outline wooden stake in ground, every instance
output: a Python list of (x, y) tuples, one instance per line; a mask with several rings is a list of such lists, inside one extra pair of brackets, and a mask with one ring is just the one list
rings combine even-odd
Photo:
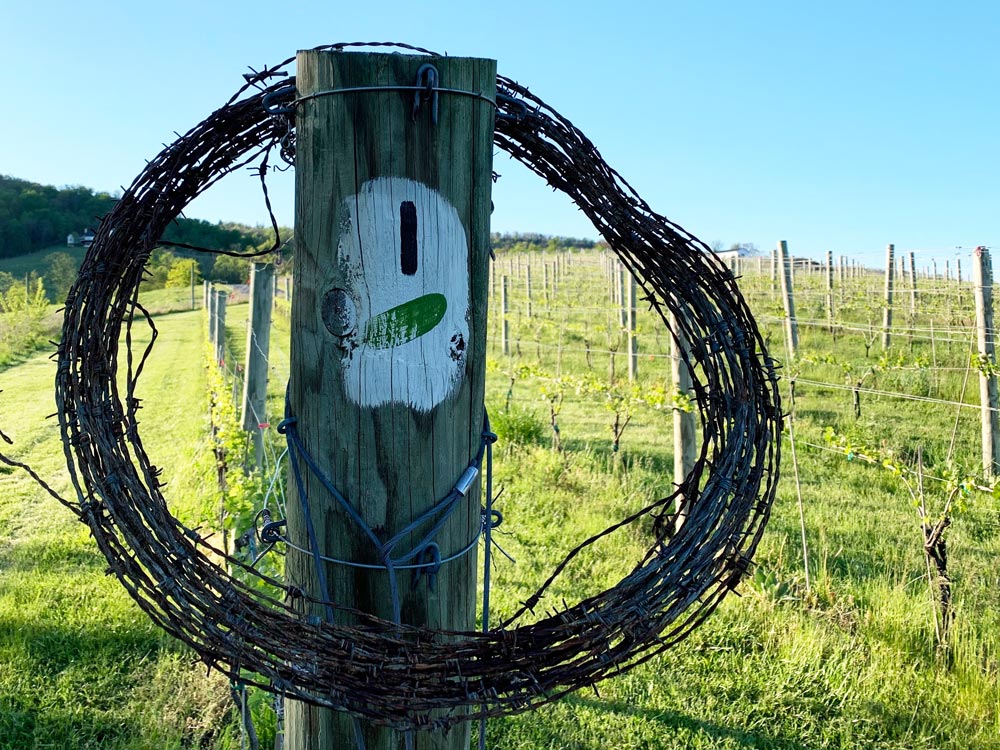
[(777, 256), (781, 271), (781, 288), (785, 312), (786, 338), (790, 360), (794, 360), (798, 347), (798, 340), (797, 325), (794, 306), (793, 287), (792, 259), (789, 255), (786, 241), (781, 240), (778, 245)]
[(508, 290), (509, 281), (507, 275), (501, 276), (501, 350), (503, 355), (509, 356), (511, 352), (510, 347), (509, 297)]
[(254, 446), (254, 460), (257, 468), (262, 469), (264, 465), (264, 449), (263, 430), (267, 428), (265, 417), (265, 409), (271, 317), (274, 288), (274, 268), (273, 264), (253, 263), (250, 281), (250, 313), (247, 332), (245, 360), (245, 374), (241, 414), (242, 430), (250, 432)]
[(888, 350), (891, 343), (892, 305), (894, 278), (894, 245), (890, 244), (887, 247), (884, 296), (883, 321), (882, 346), (883, 350)]
[(628, 377), (630, 382), (634, 382), (637, 377), (638, 347), (636, 318), (637, 308), (637, 283), (634, 277), (630, 273), (627, 281), (628, 287), (627, 301)]
[(215, 358), (217, 364), (222, 365), (225, 359), (225, 331), (226, 309), (228, 296), (228, 292), (218, 289), (215, 293), (215, 302), (214, 317), (215, 321), (214, 336)]
[[(678, 407), (673, 412), (674, 446), (674, 483), (680, 486), (693, 470), (696, 458), (696, 419), (693, 411), (686, 411)], [(671, 356), (672, 378), (675, 390), (681, 395), (691, 398), (693, 403), (692, 377), (687, 364), (683, 361), (682, 353), (687, 351), (687, 341), (676, 315), (670, 314), (670, 327), (674, 335), (671, 339)], [(675, 530), (680, 528), (689, 513), (683, 497), (679, 504)]]
[(994, 477), (1000, 469), (1000, 421), (998, 417), (998, 388), (996, 374), (995, 332), (993, 326), (993, 305), (992, 294), (993, 276), (989, 250), (984, 247), (977, 247), (972, 256), (972, 278), (974, 287), (979, 361), (982, 434), (982, 454), (984, 475), (988, 478)]
[(827, 251), (825, 273), (826, 271), (826, 301), (828, 324), (828, 330), (834, 331), (834, 286), (833, 281), (834, 277), (833, 258), (832, 251)]
[[(490, 60), (386, 54), (305, 51), (297, 57), (296, 251), (289, 399), (294, 428), (305, 449), (380, 540), (387, 541), (456, 488), (482, 441), (490, 207), (496, 65)], [(369, 570), (315, 560), (314, 555), (288, 551), (286, 578), (311, 594), (391, 620), (438, 629), (471, 630), (476, 622), (476, 545), (459, 555), (480, 534), (480, 482), (470, 481), (460, 504), (411, 564), (455, 558), (419, 576), (410, 570)], [(288, 503), (288, 534), (299, 547), (309, 547), (309, 527), (302, 507), (308, 507), (318, 548), (324, 556), (364, 564), (383, 564), (378, 549), (313, 473), (301, 466), (307, 505), (291, 485)], [(399, 733), (290, 700), (287, 710), (286, 749), (403, 748), (405, 738)], [(469, 748), (469, 727), (463, 724), (446, 733), (414, 733), (414, 748)], [(402, 539), (392, 555), (398, 559), (427, 537), (430, 521)], [(352, 625), (350, 613), (313, 604), (308, 614)], [(427, 91), (397, 90), (418, 84)]]

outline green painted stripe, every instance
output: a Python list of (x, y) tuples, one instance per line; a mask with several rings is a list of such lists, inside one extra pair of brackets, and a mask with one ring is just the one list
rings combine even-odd
[(362, 342), (375, 348), (390, 348), (418, 338), (431, 330), (442, 320), (447, 308), (447, 301), (444, 295), (439, 293), (432, 293), (416, 298), (376, 315), (368, 321)]

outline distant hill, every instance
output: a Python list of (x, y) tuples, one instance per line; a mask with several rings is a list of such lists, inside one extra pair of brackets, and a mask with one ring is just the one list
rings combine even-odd
[(0, 258), (14, 257), (59, 244), (65, 245), (68, 233), (80, 234), (87, 229), (96, 229), (101, 217), (113, 207), (116, 198), (106, 193), (97, 193), (85, 187), (58, 188), (0, 175)]
[[(110, 211), (117, 200), (117, 196), (80, 186), (58, 187), (40, 184), (0, 174), (0, 261), (29, 255), (43, 249), (52, 251), (65, 246), (68, 234), (81, 236), (88, 230), (96, 230), (102, 217)], [(180, 218), (164, 233), (164, 241), (216, 250), (241, 251), (266, 247), (272, 241), (270, 229), (228, 222), (211, 223), (203, 220)], [(552, 236), (535, 233), (492, 233), (490, 242), (495, 250), (513, 252), (548, 250), (588, 249), (606, 244), (591, 240)], [(207, 275), (212, 264), (210, 259), (178, 249), (178, 256), (198, 257), (203, 272)], [(294, 251), (291, 243), (285, 246), (286, 257)], [(282, 238), (290, 237), (291, 231), (283, 228)]]
[[(81, 235), (87, 230), (96, 230), (102, 218), (114, 206), (117, 196), (80, 186), (56, 188), (0, 174), (0, 259), (22, 256), (41, 249), (65, 246), (68, 234)], [(270, 230), (233, 223), (212, 223), (202, 220), (181, 218), (167, 230), (164, 240), (213, 249), (240, 251), (269, 242)]]

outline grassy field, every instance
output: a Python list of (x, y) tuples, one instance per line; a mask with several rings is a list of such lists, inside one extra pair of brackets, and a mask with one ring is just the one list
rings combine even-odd
[[(968, 360), (969, 291), (954, 285), (926, 292), (917, 316), (900, 315), (897, 341), (885, 357), (877, 342), (866, 358), (864, 344), (877, 276), (854, 279), (837, 310), (838, 329), (803, 325), (801, 355), (783, 374), (797, 377), (795, 427), (810, 576), (806, 586), (796, 488), (787, 435), (778, 501), (758, 556), (758, 572), (683, 644), (628, 673), (545, 709), (489, 723), (488, 746), (499, 749), (670, 748), (1000, 748), (1000, 571), (1000, 507), (991, 495), (970, 489), (946, 531), (955, 607), (947, 650), (935, 645), (934, 618), (917, 512), (905, 475), (883, 465), (913, 466), (919, 452), (927, 475), (974, 474), (978, 460), (978, 413), (948, 402), (977, 403), (975, 370), (963, 395)], [(0, 630), (0, 747), (228, 747), (237, 742), (224, 683), (191, 666), (191, 656), (153, 629), (111, 578), (80, 525), (17, 474), (4, 476), (0, 507)], [(556, 289), (541, 291), (545, 259), (535, 256), (532, 315), (527, 314), (522, 274), (511, 295), (512, 354), (499, 351), (499, 316), (493, 315), (487, 401), (498, 425), (507, 418), (494, 482), (505, 489), (498, 506), (506, 518), (497, 540), (517, 563), (498, 557), (493, 594), (495, 617), (510, 613), (577, 541), (669, 490), (672, 484), (671, 411), (634, 399), (627, 403), (633, 417), (615, 452), (612, 445), (613, 400), (578, 387), (587, 378), (611, 385), (610, 372), (624, 373), (621, 334), (599, 256), (575, 255)], [(212, 468), (207, 451), (201, 314), (179, 313), (158, 318), (163, 335), (144, 383), (149, 394), (143, 427), (154, 463), (175, 471), (166, 493), (181, 514), (197, 506)], [(49, 476), (65, 476), (55, 426), (48, 420), (52, 367), (39, 355), (0, 374), (0, 426), (15, 438), (17, 451)], [(570, 602), (616, 583), (649, 545), (648, 531), (636, 527), (616, 536), (571, 567), (544, 603)], [(655, 319), (639, 315), (639, 390), (652, 393), (669, 382), (668, 339)], [(742, 282), (777, 356), (783, 347), (778, 309), (768, 276), (748, 273)], [(272, 334), (269, 421), (278, 423), (287, 375), (288, 318), (278, 310)], [(796, 285), (801, 320), (826, 321), (820, 278), (802, 275)], [(233, 305), (227, 314), (228, 368), (244, 354), (246, 305)], [(948, 483), (928, 478), (923, 499), (931, 509), (943, 506)], [(550, 405), (557, 390), (563, 452), (551, 445)], [(861, 417), (855, 417), (851, 390), (831, 389), (860, 379), (877, 393), (861, 393)], [(254, 713), (261, 727), (274, 722), (260, 695)], [(901, 391), (934, 401), (900, 400)]]
[(9, 273), (18, 279), (22, 279), (27, 275), (33, 272), (44, 276), (46, 269), (46, 257), (54, 253), (65, 253), (71, 256), (78, 266), (82, 261), (88, 249), (81, 246), (73, 247), (62, 245), (47, 248), (29, 253), (0, 260), (0, 270)]
[[(3, 472), (0, 496), (0, 748), (23, 750), (38, 748), (138, 748), (225, 747), (230, 708), (227, 682), (192, 663), (192, 656), (151, 625), (114, 578), (105, 575), (106, 564), (83, 525), (20, 472)], [(165, 466), (171, 491), (186, 501), (206, 490), (202, 477), (211, 475), (213, 464), (206, 450), (206, 376), (201, 350), (201, 314), (189, 312), (157, 319), (163, 335), (143, 384), (147, 409), (143, 435), (150, 452)], [(44, 418), (55, 410), (51, 391), (56, 366), (42, 352), (1, 373), (0, 420), (14, 444), (7, 452), (32, 465), (63, 494), (71, 491), (55, 420)]]

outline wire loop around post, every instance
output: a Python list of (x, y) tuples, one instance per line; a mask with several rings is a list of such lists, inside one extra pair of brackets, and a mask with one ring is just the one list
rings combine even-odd
[[(115, 575), (152, 619), (230, 677), (402, 729), (446, 726), (469, 719), (520, 712), (635, 666), (680, 641), (709, 615), (742, 574), (761, 537), (776, 489), (782, 421), (774, 365), (731, 273), (713, 260), (705, 244), (651, 209), (599, 153), (583, 133), (527, 89), (499, 75), (495, 144), (575, 201), (642, 286), (649, 303), (665, 322), (672, 311), (690, 348), (686, 358), (703, 427), (703, 444), (686, 491), (687, 522), (671, 537), (671, 519), (680, 491), (656, 500), (575, 548), (519, 611), (488, 632), (455, 634), (409, 628), (354, 612), (358, 628), (308, 620), (286, 602), (302, 594), (232, 558), (230, 564), (259, 579), (254, 587), (227, 573), (217, 562), (221, 553), (171, 515), (138, 431), (136, 410), (128, 406), (142, 363), (128, 369), (125, 395), (119, 392), (119, 338), (139, 309), (135, 298), (148, 259), (168, 226), (192, 200), (228, 173), (263, 160), (288, 137), (295, 112), (285, 111), (290, 78), (264, 85), (291, 63), (291, 59), (254, 77), (229, 101), (155, 157), (130, 186), (101, 225), (66, 304), (56, 386), (61, 431), (76, 498), (65, 503), (88, 525)], [(530, 612), (568, 563), (597, 539), (646, 516), (654, 520), (648, 552), (614, 588), (535, 620)]]

